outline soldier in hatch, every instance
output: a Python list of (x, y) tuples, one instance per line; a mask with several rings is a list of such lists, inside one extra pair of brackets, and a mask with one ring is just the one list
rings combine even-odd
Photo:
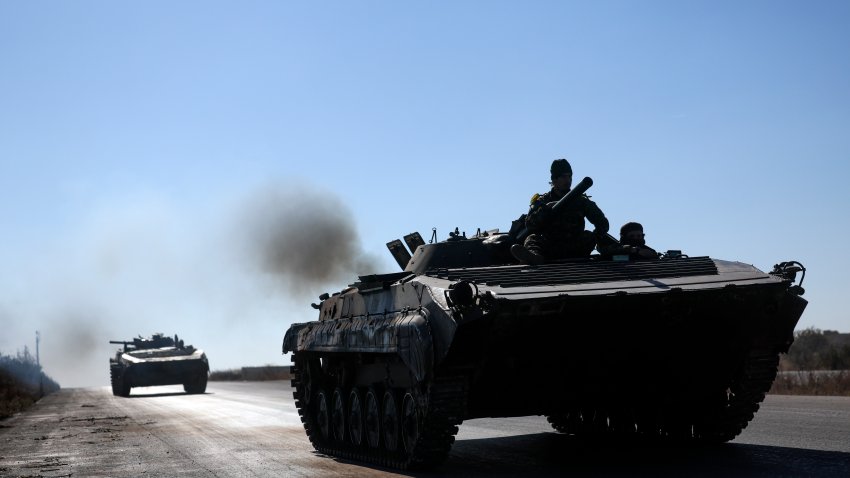
[[(530, 209), (525, 220), (529, 235), (522, 244), (516, 244), (511, 247), (511, 252), (514, 257), (525, 264), (538, 265), (544, 262), (565, 258), (586, 257), (590, 255), (600, 238), (606, 237), (610, 226), (604, 214), (588, 196), (582, 195), (571, 203), (559, 208), (557, 213), (552, 211), (552, 206), (572, 188), (572, 168), (566, 159), (556, 159), (550, 167), (552, 190), (542, 195), (536, 194), (532, 197)], [(595, 226), (593, 232), (585, 230), (585, 217)]]
[(652, 248), (646, 245), (643, 227), (640, 223), (634, 222), (628, 222), (621, 227), (620, 232), (620, 243), (624, 246), (631, 248), (630, 256), (634, 259), (658, 259), (658, 253)]

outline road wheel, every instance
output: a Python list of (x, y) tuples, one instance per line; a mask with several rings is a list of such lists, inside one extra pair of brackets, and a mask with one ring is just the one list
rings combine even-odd
[(383, 431), (384, 445), (385, 449), (391, 452), (397, 451), (399, 439), (399, 416), (398, 409), (394, 394), (392, 390), (388, 390), (384, 393), (381, 414), (381, 427)]
[(564, 413), (547, 416), (548, 421), (555, 430), (561, 433), (568, 434), (577, 434), (581, 424), (581, 415), (577, 408)]
[(204, 372), (196, 376), (192, 377), (187, 381), (183, 385), (184, 391), (189, 394), (201, 394), (205, 392), (208, 378), (206, 372)]
[(413, 452), (419, 439), (420, 427), (420, 419), (421, 413), (415, 397), (410, 391), (404, 395), (402, 406), (402, 413), (401, 424), (403, 444), (406, 452), (410, 456)]
[(367, 443), (370, 448), (378, 448), (380, 443), (381, 431), (380, 423), (381, 421), (381, 414), (378, 396), (375, 390), (370, 387), (367, 392), (365, 398), (365, 427)]
[(638, 410), (636, 414), (636, 433), (645, 438), (656, 439), (660, 437), (661, 430), (660, 421), (661, 423), (660, 413), (654, 406), (644, 406), (643, 408)]
[(627, 408), (618, 408), (613, 411), (609, 417), (610, 427), (611, 432), (617, 437), (626, 438), (633, 436), (636, 432), (635, 417), (631, 410)]
[(334, 391), (332, 401), (331, 420), (334, 438), (340, 442), (345, 440), (345, 424), (346, 408), (342, 388), (338, 387)]
[(323, 440), (327, 440), (329, 436), (330, 421), (329, 412), (328, 401), (326, 392), (323, 390), (318, 393), (317, 399), (316, 416), (316, 421), (319, 428), (319, 431)]
[(355, 386), (352, 390), (349, 396), (349, 408), (348, 419), (350, 440), (355, 446), (359, 446), (362, 444), (363, 436), (364, 420), (362, 408), (362, 403), (358, 389)]

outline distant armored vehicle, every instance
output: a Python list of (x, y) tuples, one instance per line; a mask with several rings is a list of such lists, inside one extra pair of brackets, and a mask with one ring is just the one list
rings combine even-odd
[(136, 337), (131, 341), (110, 341), (110, 343), (123, 345), (110, 360), (110, 376), (113, 395), (125, 397), (129, 396), (132, 387), (138, 387), (182, 384), (185, 391), (190, 394), (204, 393), (207, 385), (209, 367), (208, 360), (203, 350), (197, 349), (190, 345), (186, 346), (175, 334), (173, 339), (158, 333), (149, 338)]
[[(468, 237), (456, 231), (447, 241), (425, 244), (418, 232), (404, 237), (408, 250), (398, 239), (387, 245), (404, 271), (363, 277), (337, 294), (320, 296), (318, 321), (291, 325), (283, 340), (283, 353), (293, 352), (292, 381), (296, 406), (310, 441), (321, 453), (399, 468), (432, 466), (446, 459), (461, 421), (474, 418), (545, 415), (556, 431), (574, 435), (696, 442), (725, 442), (737, 436), (752, 419), (776, 375), (779, 354), (788, 351), (796, 324), (808, 303), (802, 297), (805, 269), (797, 262), (780, 262), (768, 274), (746, 263), (683, 255), (672, 250), (657, 260), (632, 261), (628, 255), (599, 255), (532, 266), (517, 264), (507, 250), (517, 237), (495, 231)], [(792, 285), (801, 272), (800, 285)]]

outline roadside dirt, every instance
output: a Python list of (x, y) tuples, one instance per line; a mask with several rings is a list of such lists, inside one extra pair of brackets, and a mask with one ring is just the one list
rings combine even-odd
[[(70, 389), (63, 392), (47, 396), (34, 405), (26, 414), (26, 420), (21, 414), (0, 422), (0, 476), (24, 477), (115, 476), (106, 470), (120, 469), (125, 473), (135, 470), (139, 476), (145, 472), (141, 467), (141, 438), (127, 432), (138, 425), (117, 408), (113, 399), (104, 400), (102, 392), (85, 389)], [(104, 454), (102, 450), (121, 450)]]
[(0, 477), (265, 477), (310, 478), (318, 476), (336, 478), (461, 476), (468, 478), (573, 476), (577, 477), (764, 477), (787, 476), (850, 477), (850, 435), (846, 426), (850, 405), (847, 397), (769, 396), (750, 427), (732, 443), (716, 447), (669, 447), (652, 445), (600, 446), (600, 442), (584, 442), (553, 432), (543, 416), (469, 420), (463, 424), (448, 461), (436, 471), (399, 472), (317, 454), (310, 444), (293, 403), (291, 388), (283, 382), (212, 382), (206, 394), (186, 395), (179, 386), (134, 390), (130, 398), (113, 397), (108, 388), (64, 389), (43, 399), (25, 413), (0, 422)]
[(114, 397), (107, 387), (84, 389), (66, 389), (44, 398), (27, 412), (0, 422), (0, 477), (194, 477), (253, 477), (283, 476), (292, 478), (321, 476), (330, 477), (398, 476), (391, 472), (345, 463), (319, 456), (310, 444), (297, 413), (291, 403), (291, 389), (283, 382), (234, 382), (210, 384), (206, 394), (188, 395), (178, 386), (134, 389), (129, 398)]

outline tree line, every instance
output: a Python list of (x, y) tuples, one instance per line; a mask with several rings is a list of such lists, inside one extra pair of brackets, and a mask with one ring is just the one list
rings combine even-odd
[(781, 369), (790, 371), (797, 370), (850, 370), (850, 334), (829, 330), (820, 330), (816, 328), (808, 328), (794, 332), (795, 339), (788, 352), (782, 359)]
[(23, 352), (19, 352), (14, 356), (0, 355), (0, 419), (10, 416), (27, 408), (44, 395), (58, 391), (60, 387), (58, 383), (45, 374), (35, 359), (25, 347)]

